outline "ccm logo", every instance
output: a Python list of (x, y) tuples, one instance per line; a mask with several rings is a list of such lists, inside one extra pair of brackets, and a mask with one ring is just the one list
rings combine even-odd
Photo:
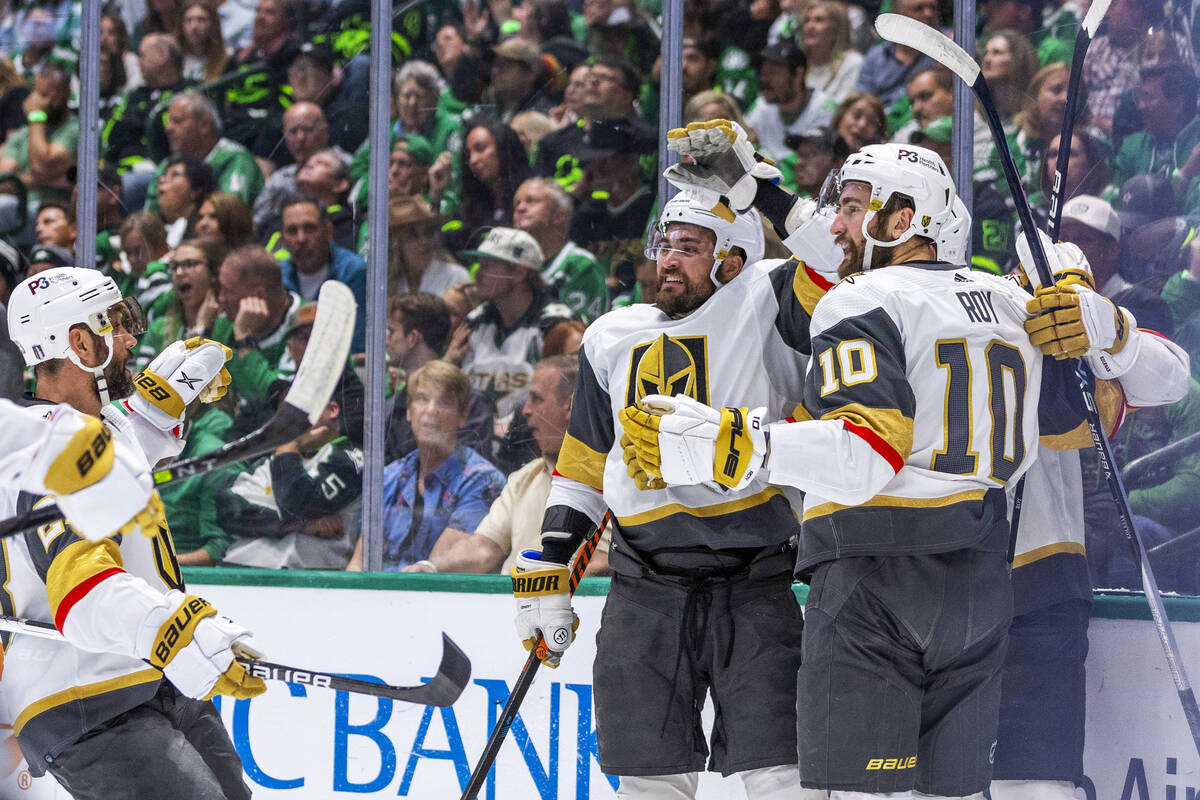
[(267, 666), (261, 663), (249, 664), (248, 671), (252, 676), (267, 680), (272, 680), (313, 686), (319, 688), (330, 688), (331, 682), (331, 677), (327, 675), (314, 674), (309, 672), (284, 668)]
[(555, 575), (530, 577), (513, 577), (513, 584), (514, 592), (532, 594), (546, 592), (554, 592), (559, 590), (559, 576)]

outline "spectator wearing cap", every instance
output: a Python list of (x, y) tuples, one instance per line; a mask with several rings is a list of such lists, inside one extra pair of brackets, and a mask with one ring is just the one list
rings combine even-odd
[(846, 5), (838, 0), (814, 0), (803, 10), (799, 41), (807, 57), (805, 84), (813, 96), (813, 102), (826, 109), (829, 114), (854, 90), (863, 61), (863, 55), (850, 47), (852, 27)]
[(746, 112), (746, 120), (757, 131), (760, 149), (778, 162), (793, 152), (784, 141), (789, 134), (799, 134), (829, 122), (830, 111), (810, 103), (811, 95), (805, 83), (806, 58), (803, 51), (790, 42), (781, 42), (764, 49), (758, 75), (759, 95), (753, 106)]
[[(856, 90), (876, 96), (888, 107), (902, 98), (908, 84), (915, 75), (937, 65), (934, 60), (914, 49), (885, 40), (873, 46), (866, 54), (855, 85)], [(940, 28), (940, 15), (937, 0), (899, 0), (892, 6), (892, 11), (914, 19), (934, 28)]]
[(587, 68), (586, 79), (579, 102), (582, 124), (570, 125), (549, 134), (541, 140), (533, 156), (534, 171), (539, 175), (553, 178), (572, 194), (583, 175), (581, 163), (577, 155), (593, 125), (599, 120), (632, 120), (636, 115), (634, 103), (639, 94), (641, 79), (636, 69), (628, 62), (617, 56), (597, 56)]
[(279, 263), (283, 286), (309, 301), (315, 300), (322, 284), (330, 279), (344, 284), (352, 290), (358, 308), (351, 347), (352, 352), (357, 353), (365, 349), (366, 262), (353, 251), (334, 244), (334, 225), (322, 201), (309, 197), (296, 197), (284, 203), (282, 211), (281, 242), (290, 255)]
[[(361, 526), (362, 451), (364, 388), (351, 369), (344, 370), (332, 397), (311, 429), (253, 464), (234, 479), (229, 489), (229, 503), (223, 516), (232, 540), (222, 560), (227, 564), (272, 569), (345, 569), (357, 543)], [(307, 339), (315, 315), (315, 306), (302, 306), (288, 334), (289, 341)], [(270, 397), (280, 402), (290, 383), (278, 380), (271, 388)]]
[(232, 348), (235, 354), (228, 364), (233, 389), (241, 399), (264, 398), (272, 381), (280, 377), (290, 379), (295, 373), (296, 364), (287, 352), (286, 336), (290, 317), (303, 303), (301, 296), (283, 286), (279, 262), (261, 246), (249, 245), (233, 251), (224, 258), (218, 273), (218, 301), (222, 312), (213, 324), (212, 339)]
[(1110, 297), (1130, 285), (1117, 271), (1119, 250), (1122, 237), (1122, 226), (1120, 218), (1109, 203), (1100, 197), (1088, 195), (1078, 195), (1067, 200), (1063, 205), (1060, 230), (1060, 239), (1076, 244), (1087, 258), (1097, 287), (1101, 294)]
[(389, 205), (389, 244), (391, 249), (388, 265), (388, 293), (423, 292), (439, 295), (454, 285), (469, 280), (469, 273), (442, 248), (439, 237), (440, 227), (437, 219), (424, 199), (416, 195), (392, 196)]
[(657, 136), (654, 130), (637, 119), (599, 121), (591, 128), (584, 143), (577, 152), (583, 167), (583, 179), (576, 188), (577, 205), (571, 233), (571, 238), (596, 255), (606, 269), (611, 294), (632, 290), (636, 266), (642, 256), (642, 239), (655, 205), (656, 193), (642, 165), (642, 157), (657, 153)]
[(569, 239), (573, 213), (573, 202), (564, 189), (551, 179), (536, 177), (522, 182), (514, 198), (514, 227), (530, 234), (537, 242), (545, 259), (541, 272), (543, 280), (579, 318), (588, 324), (609, 309), (609, 300), (605, 269), (593, 254)]
[[(283, 113), (282, 134), (286, 148), (276, 148), (288, 152), (287, 164), (282, 158), (266, 181), (263, 190), (255, 200), (253, 208), (255, 229), (262, 235), (278, 229), (280, 206), (285, 199), (296, 192), (296, 176), (302, 165), (314, 154), (330, 146), (329, 127), (321, 107), (313, 102), (300, 101), (295, 103)], [(335, 148), (339, 156), (349, 165), (350, 155), (339, 148)]]
[(628, 60), (639, 73), (648, 75), (660, 51), (660, 42), (642, 15), (637, 5), (626, 0), (583, 0), (583, 16), (587, 29), (586, 45), (588, 53), (593, 57), (612, 55)]
[(506, 227), (492, 228), (477, 248), (461, 254), (478, 260), (476, 289), (483, 303), (466, 317), (469, 328), (468, 349), (462, 365), (473, 386), (484, 392), (497, 405), (497, 421), (506, 427), (524, 401), (533, 365), (539, 359), (545, 333), (557, 322), (572, 318), (572, 312), (546, 289), (540, 275), (545, 260), (536, 240), (526, 232)]
[[(174, 96), (169, 104), (166, 131), (172, 153), (188, 158), (205, 161), (214, 172), (219, 190), (236, 195), (251, 205), (264, 186), (264, 178), (254, 157), (246, 147), (222, 136), (222, 121), (215, 105), (203, 95), (190, 90)], [(158, 166), (153, 179), (147, 188), (147, 209), (158, 211), (156, 180), (168, 165), (165, 159)]]
[(40, 245), (33, 248), (29, 257), (29, 266), (25, 275), (31, 276), (49, 269), (75, 266), (73, 252), (61, 247)]
[(530, 110), (546, 113), (555, 106), (555, 100), (546, 92), (549, 79), (546, 67), (536, 45), (527, 39), (513, 35), (493, 47), (493, 58), (491, 66), (491, 84), (484, 97), (484, 102), (493, 106), (492, 113), (507, 125), (518, 112)]
[(1142, 68), (1140, 75), (1140, 85), (1135, 97), (1144, 128), (1125, 137), (1114, 159), (1113, 176), (1115, 184), (1121, 185), (1133, 175), (1150, 173), (1168, 176), (1178, 186), (1180, 195), (1190, 188), (1189, 184), (1200, 175), (1200, 123), (1196, 111), (1198, 84), (1194, 70), (1182, 64), (1165, 64)]
[(848, 145), (829, 126), (821, 126), (802, 133), (789, 135), (784, 142), (792, 152), (780, 162), (779, 166), (783, 175), (785, 185), (801, 196), (817, 197), (826, 178), (831, 170), (839, 168), (850, 153)]
[[(386, 348), (390, 370), (396, 370), (398, 379), (394, 394), (388, 398), (387, 426), (385, 430), (385, 462), (396, 461), (416, 449), (417, 444), (407, 412), (408, 407), (407, 378), (427, 363), (439, 358), (445, 351), (451, 331), (451, 310), (443, 298), (424, 292), (393, 294), (389, 299)], [(466, 420), (458, 433), (458, 443), (485, 455), (490, 454), (495, 408), (489, 397), (477, 389), (471, 388)]]
[[(0, 172), (14, 172), (26, 188), (28, 206), (26, 225), (19, 237), (27, 244), (32, 238), (32, 224), (35, 211), (44, 199), (68, 200), (71, 187), (66, 178), (68, 169), (75, 164), (80, 132), (78, 117), (68, 107), (71, 89), (70, 76), (59, 64), (50, 63), (40, 69), (30, 94), (24, 104), (28, 121), (26, 126), (13, 131), (0, 149)], [(0, 187), (4, 202), (0, 209), (0, 228), (11, 229), (16, 226), (16, 201), (7, 185)]]
[(169, 155), (169, 147), (162, 121), (171, 98), (190, 84), (183, 76), (183, 54), (173, 36), (163, 33), (152, 33), (143, 37), (138, 47), (138, 59), (144, 83), (123, 95), (102, 128), (101, 148), (105, 159), (117, 165), (122, 172), (143, 165), (149, 171), (153, 164)]

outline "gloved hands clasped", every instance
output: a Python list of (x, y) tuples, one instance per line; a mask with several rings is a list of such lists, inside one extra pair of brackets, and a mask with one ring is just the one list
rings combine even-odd
[(768, 452), (765, 409), (729, 408), (715, 409), (684, 396), (648, 395), (639, 405), (622, 408), (618, 416), (634, 452), (633, 457), (626, 456), (627, 466), (634, 457), (645, 473), (670, 485), (695, 485), (713, 482), (728, 489), (739, 490), (749, 485), (765, 465)]

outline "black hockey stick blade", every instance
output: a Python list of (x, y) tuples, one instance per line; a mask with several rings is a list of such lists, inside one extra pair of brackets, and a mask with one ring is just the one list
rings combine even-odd
[(274, 680), (379, 697), (422, 705), (449, 707), (459, 698), (471, 677), (471, 662), (459, 646), (443, 633), (443, 651), (438, 671), (429, 682), (413, 686), (396, 686), (345, 677), (328, 673), (299, 669), (262, 660), (239, 658), (249, 673), (265, 680)]
[[(328, 403), (346, 362), (353, 333), (356, 305), (351, 289), (337, 281), (327, 281), (321, 288), (318, 300), (318, 309), (304, 357), (291, 386), (275, 414), (262, 427), (209, 453), (172, 463), (151, 473), (155, 484), (160, 486), (185, 479), (239, 461), (269, 452), (303, 434), (318, 418)], [(0, 523), (0, 539), (52, 522), (63, 516), (56, 506), (49, 504)]]
[[(349, 678), (324, 672), (301, 669), (256, 659), (242, 658), (238, 659), (251, 674), (264, 680), (279, 681), (387, 698), (399, 701), (434, 706), (450, 706), (458, 699), (468, 682), (471, 674), (471, 662), (461, 649), (443, 632), (443, 652), (438, 671), (430, 682), (414, 686), (396, 686)], [(65, 638), (52, 623), (9, 616), (0, 616), (0, 632), (15, 633), (66, 642)]]

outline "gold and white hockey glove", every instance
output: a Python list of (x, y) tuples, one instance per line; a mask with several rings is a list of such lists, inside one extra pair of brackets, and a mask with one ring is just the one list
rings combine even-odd
[(225, 366), (232, 356), (232, 351), (222, 344), (198, 336), (184, 341), (176, 341), (163, 350), (148, 366), (134, 378), (135, 394), (125, 401), (130, 410), (138, 413), (161, 430), (170, 430), (180, 424), (187, 406), (196, 398), (205, 403), (214, 402), (224, 396), (231, 382), (231, 376)]
[(743, 212), (752, 207), (757, 191), (757, 177), (777, 182), (781, 179), (781, 173), (774, 165), (757, 154), (745, 131), (738, 123), (723, 118), (702, 122), (696, 122), (668, 131), (668, 149), (691, 159), (692, 163), (682, 161), (667, 168), (663, 174), (672, 184), (697, 196), (702, 202), (712, 205), (714, 213), (726, 216), (718, 208), (724, 207), (724, 211)]
[(558, 666), (564, 651), (574, 640), (579, 620), (571, 608), (570, 571), (566, 565), (543, 561), (541, 552), (534, 550), (525, 550), (520, 553), (510, 573), (517, 605), (516, 628), (526, 650), (532, 651), (537, 643), (539, 632), (545, 638), (547, 652), (541, 663), (553, 668)]
[[(51, 418), (41, 441), (34, 447), (29, 467), (27, 489), (51, 494), (74, 530), (90, 541), (97, 541), (119, 533), (131, 532), (131, 526), (161, 516), (162, 506), (144, 463), (131, 451), (120, 447), (100, 419), (62, 408)], [(157, 535), (158, 528), (156, 523), (152, 530), (142, 529), (147, 535)]]
[(1056, 359), (1079, 358), (1096, 351), (1104, 351), (1114, 355), (1120, 352), (1128, 342), (1136, 324), (1131, 314), (1084, 285), (1066, 278), (1052, 286), (1038, 288), (1032, 299), (1027, 302), (1027, 311), (1034, 316), (1023, 323), (1032, 343), (1042, 349), (1043, 353)]
[(639, 490), (658, 490), (665, 489), (667, 484), (657, 477), (649, 475), (639, 459), (637, 453), (638, 449), (628, 435), (623, 434), (620, 442), (622, 449), (623, 460), (626, 465), (627, 472)]
[(640, 406), (623, 408), (618, 416), (627, 435), (636, 449), (637, 458), (648, 475), (662, 479), (667, 485), (693, 485), (714, 481), (721, 486), (737, 491), (748, 485), (765, 465), (767, 450), (764, 415), (766, 408), (725, 408), (717, 410), (682, 395), (673, 398), (662, 395), (649, 395), (642, 400)]
[(225, 695), (240, 699), (256, 696), (266, 691), (265, 681), (248, 673), (235, 657), (262, 658), (262, 653), (249, 630), (218, 614), (215, 608), (203, 598), (173, 590), (165, 596), (163, 604), (148, 615), (139, 636), (138, 648), (151, 664), (159, 668), (180, 693), (195, 699), (206, 700), (216, 695)]
[[(1056, 283), (1072, 283), (1081, 284), (1092, 290), (1096, 289), (1094, 278), (1087, 258), (1078, 246), (1069, 242), (1053, 242), (1046, 233), (1039, 230), (1038, 234), (1052, 274)], [(1037, 271), (1027, 236), (1023, 231), (1017, 238), (1016, 249), (1026, 285), (1031, 286), (1035, 291), (1043, 286)]]

